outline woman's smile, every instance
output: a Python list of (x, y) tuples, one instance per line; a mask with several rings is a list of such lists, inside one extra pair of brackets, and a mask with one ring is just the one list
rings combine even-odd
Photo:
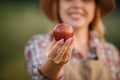
[(76, 20), (81, 20), (79, 19), (83, 18), (83, 15), (79, 13), (81, 12), (70, 12), (69, 15), (71, 18), (71, 19)]
[(83, 27), (88, 27), (89, 23), (90, 24), (94, 17), (95, 7), (95, 1), (94, 0), (89, 2), (85, 2), (81, 0), (80, 1), (78, 0), (74, 0), (68, 1), (64, 0), (60, 0), (59, 11), (60, 12), (59, 15), (62, 21), (63, 22), (69, 24), (75, 28), (77, 29)]

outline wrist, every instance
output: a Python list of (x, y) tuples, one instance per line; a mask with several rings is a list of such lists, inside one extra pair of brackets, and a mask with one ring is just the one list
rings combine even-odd
[(41, 67), (41, 72), (47, 77), (53, 80), (56, 79), (58, 79), (63, 73), (63, 66), (62, 65), (58, 65), (56, 64), (51, 60), (47, 60)]
[(63, 67), (65, 65), (60, 64), (56, 64), (52, 59), (48, 59), (46, 62), (51, 66), (53, 66), (53, 67), (58, 69)]

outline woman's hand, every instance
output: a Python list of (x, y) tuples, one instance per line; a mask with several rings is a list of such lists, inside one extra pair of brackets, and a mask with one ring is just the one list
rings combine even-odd
[[(55, 43), (55, 41), (53, 42), (53, 47), (52, 47), (52, 50), (50, 51), (50, 54), (49, 54), (48, 58), (50, 61), (53, 61), (53, 62), (55, 65), (61, 66), (63, 65), (66, 63), (71, 59), (72, 48), (73, 49), (73, 38), (70, 38), (64, 42), (64, 39), (62, 39)], [(55, 44), (54, 43), (55, 43)]]
[(70, 38), (64, 42), (64, 40), (63, 39), (57, 42), (54, 41), (52, 45), (50, 53), (49, 53), (47, 61), (42, 65), (40, 69), (41, 71), (44, 75), (52, 80), (57, 80), (62, 74), (62, 72), (64, 64), (66, 64), (71, 58), (72, 51), (73, 47), (73, 38)]

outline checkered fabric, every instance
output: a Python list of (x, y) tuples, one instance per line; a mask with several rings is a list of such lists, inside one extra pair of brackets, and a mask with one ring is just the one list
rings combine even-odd
[[(51, 36), (47, 34), (44, 34), (40, 35), (36, 35), (31, 38), (28, 42), (25, 47), (25, 61), (26, 67), (30, 76), (31, 76), (32, 80), (49, 80), (46, 76), (41, 73), (40, 68), (41, 66), (45, 61), (49, 53), (51, 42)], [(90, 36), (89, 40), (91, 49), (90, 48), (89, 54), (87, 60), (94, 59), (97, 57), (96, 54), (95, 48), (98, 47), (101, 49), (101, 56), (105, 64), (107, 64), (109, 67), (113, 76), (116, 80), (120, 80), (120, 53), (115, 46), (110, 43), (106, 42), (101, 42), (95, 34), (94, 32), (90, 32)], [(83, 61), (82, 56), (81, 54), (73, 49), (72, 59), (71, 57), (71, 59), (75, 61)], [(62, 76), (61, 78), (58, 80), (62, 80)]]

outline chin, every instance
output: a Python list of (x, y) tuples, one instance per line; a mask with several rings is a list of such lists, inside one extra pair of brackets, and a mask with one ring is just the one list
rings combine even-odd
[(80, 22), (74, 21), (66, 23), (70, 25), (74, 28), (72, 29), (79, 29), (85, 27), (86, 22), (84, 21), (80, 21), (82, 22), (78, 21)]
[(85, 27), (88, 21), (85, 19), (76, 19), (66, 18), (68, 19), (64, 18), (63, 19), (62, 21), (67, 24), (71, 25), (73, 28), (74, 29), (75, 28), (76, 29)]

